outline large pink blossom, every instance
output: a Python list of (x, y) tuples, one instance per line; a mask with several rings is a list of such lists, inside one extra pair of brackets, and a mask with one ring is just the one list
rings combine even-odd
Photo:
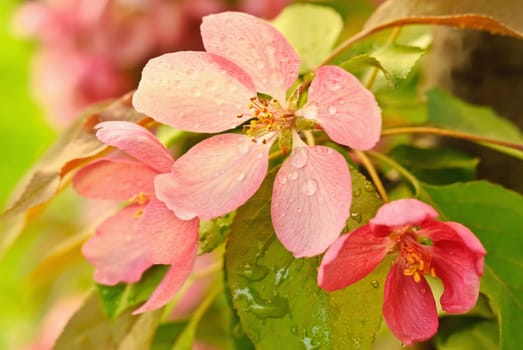
[(98, 125), (97, 137), (105, 143), (117, 147), (125, 154), (107, 158), (99, 159), (82, 168), (73, 178), (73, 185), (76, 191), (87, 197), (99, 199), (126, 201), (131, 203), (97, 226), (95, 235), (84, 244), (83, 249), (84, 256), (96, 267), (95, 280), (101, 284), (113, 285), (120, 282), (131, 283), (140, 280), (143, 272), (154, 264), (167, 264), (171, 267), (148, 301), (137, 312), (142, 312), (160, 307), (169, 301), (183, 284), (192, 270), (196, 256), (198, 241), (198, 219), (180, 220), (154, 195), (153, 181), (159, 174), (169, 172), (174, 162), (168, 151), (156, 138), (152, 133), (140, 126), (127, 122), (103, 122)]
[(481, 276), (483, 272), (485, 250), (475, 235), (463, 225), (453, 222), (441, 222), (434, 219), (439, 215), (434, 209), (426, 204), (414, 199), (402, 199), (383, 205), (369, 223), (339, 238), (327, 251), (319, 269), (318, 282), (321, 287), (330, 291), (338, 290), (356, 282), (367, 275), (389, 254), (397, 255), (385, 283), (385, 295), (383, 309), (384, 318), (392, 332), (405, 344), (426, 340), (437, 332), (438, 320), (435, 302), (425, 276), (439, 277), (443, 281), (444, 291), (440, 300), (442, 309), (450, 313), (461, 313), (469, 311), (477, 301)]
[(292, 151), (276, 175), (271, 206), (272, 222), (279, 240), (297, 257), (318, 255), (336, 239), (346, 222), (351, 202), (351, 181), (348, 167), (342, 155), (327, 146), (307, 146), (298, 135), (297, 124), (305, 120), (319, 124), (333, 140), (344, 145), (361, 149), (372, 148), (378, 140), (381, 126), (380, 111), (372, 94), (362, 86), (356, 78), (338, 67), (324, 66), (318, 69), (309, 90), (307, 103), (299, 109), (286, 98), (287, 91), (297, 80), (300, 61), (295, 51), (284, 37), (267, 22), (243, 13), (228, 12), (204, 17), (201, 32), (206, 52), (183, 51), (167, 54), (149, 61), (145, 68), (133, 102), (136, 109), (149, 115), (161, 122), (183, 130), (208, 133), (221, 132), (243, 124), (247, 134), (227, 133), (211, 137), (194, 146), (174, 164), (171, 173), (159, 176), (155, 182), (157, 196), (182, 219), (197, 217), (209, 219), (234, 210), (247, 201), (258, 189), (267, 172), (269, 150), (281, 133), (292, 134)]

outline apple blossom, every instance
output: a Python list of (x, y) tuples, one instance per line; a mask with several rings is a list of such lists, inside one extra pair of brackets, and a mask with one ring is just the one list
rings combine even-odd
[(439, 277), (443, 281), (444, 291), (440, 300), (442, 309), (450, 313), (464, 313), (473, 308), (476, 303), (479, 293), (480, 277), (483, 273), (484, 256), (486, 252), (481, 243), (471, 231), (462, 225), (454, 222), (441, 222), (434, 219), (439, 215), (432, 207), (415, 199), (402, 199), (385, 204), (378, 211), (375, 217), (366, 224), (337, 239), (324, 256), (318, 273), (318, 282), (321, 287), (330, 291), (341, 289), (358, 281), (367, 275), (389, 254), (397, 255), (385, 283), (385, 293), (383, 309), (384, 319), (394, 334), (405, 344), (426, 340), (436, 333), (438, 325), (438, 319), (435, 302), (425, 276)]
[(112, 121), (98, 124), (97, 137), (103, 142), (116, 147), (126, 153), (126, 157), (120, 155), (113, 157), (99, 159), (89, 164), (76, 173), (73, 179), (73, 186), (78, 193), (90, 198), (125, 201), (131, 201), (129, 204), (104, 221), (97, 227), (95, 235), (85, 243), (82, 250), (87, 259), (96, 267), (95, 280), (101, 284), (113, 285), (120, 282), (132, 283), (138, 281), (145, 270), (155, 264), (169, 264), (171, 267), (148, 301), (134, 313), (142, 312), (160, 307), (169, 301), (183, 284), (191, 272), (195, 261), (198, 242), (198, 226), (199, 222), (197, 218), (188, 221), (178, 219), (154, 194), (154, 178), (159, 174), (169, 171), (174, 161), (165, 147), (146, 129), (133, 123)]
[(336, 239), (346, 222), (351, 202), (351, 181), (348, 167), (342, 155), (327, 146), (308, 146), (301, 139), (299, 134), (301, 122), (320, 125), (331, 139), (341, 144), (360, 149), (372, 148), (379, 139), (381, 124), (380, 110), (372, 94), (362, 86), (355, 77), (338, 67), (324, 66), (318, 69), (309, 89), (307, 103), (299, 109), (287, 96), (287, 91), (297, 80), (300, 61), (295, 51), (281, 33), (265, 21), (243, 13), (227, 12), (204, 17), (201, 32), (206, 52), (185, 51), (166, 54), (149, 61), (143, 71), (141, 80), (133, 100), (135, 108), (163, 123), (187, 131), (210, 133), (221, 132), (242, 125), (246, 134), (228, 133), (211, 137), (199, 143), (177, 160), (170, 173), (158, 176), (155, 181), (156, 195), (182, 219), (196, 218), (209, 219), (234, 210), (247, 201), (258, 189), (267, 172), (269, 152), (275, 140), (283, 134), (292, 136), (292, 151), (279, 170), (274, 183), (271, 210), (272, 221), (278, 238), (296, 257), (311, 256), (321, 253)]

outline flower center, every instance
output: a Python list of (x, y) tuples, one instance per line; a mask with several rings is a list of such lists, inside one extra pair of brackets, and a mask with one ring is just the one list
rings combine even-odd
[[(254, 118), (250, 120), (249, 124), (243, 126), (243, 130), (252, 140), (255, 144), (259, 140), (263, 143), (267, 143), (268, 139), (273, 137), (283, 129), (289, 129), (294, 125), (295, 119), (294, 113), (284, 109), (277, 100), (258, 96), (256, 97), (252, 97), (248, 106), (250, 112)], [(242, 115), (238, 115), (238, 119), (244, 116)]]
[(404, 258), (406, 265), (402, 273), (407, 276), (412, 276), (415, 282), (419, 282), (421, 280), (421, 276), (430, 274), (432, 277), (436, 277), (435, 270), (432, 264), (432, 256), (426, 248), (418, 242), (417, 238), (410, 228), (407, 232), (401, 233), (395, 233), (391, 234), (391, 238), (398, 244), (400, 255)]

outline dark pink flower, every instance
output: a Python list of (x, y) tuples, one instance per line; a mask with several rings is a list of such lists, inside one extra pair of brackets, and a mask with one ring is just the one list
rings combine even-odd
[(148, 301), (134, 313), (147, 311), (162, 306), (172, 298), (188, 277), (194, 265), (198, 243), (198, 219), (180, 220), (155, 196), (153, 184), (156, 176), (162, 173), (169, 172), (174, 162), (168, 151), (151, 132), (131, 122), (101, 122), (98, 126), (97, 136), (100, 140), (125, 152), (127, 156), (118, 156), (96, 160), (80, 170), (73, 178), (73, 186), (78, 193), (91, 198), (131, 202), (98, 226), (95, 235), (84, 244), (83, 252), (87, 259), (96, 267), (95, 280), (101, 284), (113, 285), (120, 282), (132, 283), (140, 280), (143, 272), (154, 264), (167, 264), (171, 267)]
[(485, 250), (475, 235), (463, 225), (452, 222), (442, 222), (434, 220), (438, 215), (434, 209), (426, 204), (415, 199), (402, 199), (383, 205), (369, 223), (339, 238), (327, 251), (319, 269), (318, 282), (321, 287), (330, 291), (338, 290), (356, 282), (370, 273), (383, 259), (387, 254), (398, 254), (385, 282), (385, 295), (383, 309), (384, 318), (392, 332), (405, 344), (426, 340), (436, 333), (438, 325), (435, 301), (424, 276), (440, 277), (445, 288), (440, 300), (442, 309), (450, 313), (461, 313), (469, 311), (477, 301), (484, 260)]
[[(133, 101), (136, 109), (176, 128), (196, 132), (215, 133), (234, 128), (250, 120), (245, 126), (246, 134), (227, 133), (208, 138), (192, 148), (175, 163), (170, 174), (160, 175), (155, 182), (157, 196), (182, 219), (196, 218), (209, 219), (234, 210), (244, 203), (257, 191), (267, 172), (269, 151), (275, 140), (284, 132), (292, 136), (292, 152), (278, 171), (274, 185), (271, 209), (272, 220), (276, 233), (283, 245), (297, 257), (317, 255), (322, 252), (337, 238), (347, 219), (351, 202), (351, 178), (345, 158), (331, 148), (323, 146), (308, 146), (301, 140), (295, 124), (305, 120), (318, 123), (335, 142), (361, 149), (372, 148), (378, 140), (381, 127), (380, 110), (372, 94), (362, 86), (356, 78), (338, 67), (326, 66), (319, 68), (309, 90), (307, 104), (298, 110), (286, 97), (286, 91), (297, 81), (300, 64), (297, 54), (282, 34), (265, 21), (243, 13), (227, 12), (205, 17), (200, 28), (206, 52), (183, 51), (164, 55), (150, 61), (144, 69), (141, 81)], [(272, 98), (260, 97), (259, 92)]]

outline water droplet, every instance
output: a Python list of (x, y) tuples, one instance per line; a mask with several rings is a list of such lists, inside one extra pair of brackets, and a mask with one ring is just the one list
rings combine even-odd
[(288, 181), (287, 180), (286, 176), (280, 176), (279, 175), (278, 180), (280, 184), (284, 184)]
[(252, 281), (259, 281), (263, 279), (269, 273), (269, 269), (263, 266), (246, 264), (243, 269), (243, 270), (238, 273), (243, 276)]
[(240, 173), (239, 175), (238, 173), (237, 180), (241, 182), (242, 181), (244, 180), (246, 176), (245, 173)]
[(261, 159), (262, 159), (264, 154), (262, 154), (264, 153), (260, 151), (256, 153), (256, 158)]
[(256, 65), (258, 69), (262, 69), (265, 68), (265, 63), (263, 61), (259, 60), (256, 63)]
[(273, 55), (275, 52), (275, 48), (272, 46), (268, 46), (266, 49), (266, 50), (269, 55)]
[(361, 188), (358, 187), (358, 188), (353, 189), (353, 197), (358, 197), (361, 193)]
[(354, 344), (356, 349), (359, 349), (361, 346), (360, 341), (356, 338), (352, 338), (352, 340)]
[(297, 208), (297, 212), (300, 213), (302, 212), (302, 209), (301, 208)]
[(240, 154), (244, 154), (248, 153), (249, 149), (249, 145), (245, 140), (241, 140), (238, 144), (237, 147), (238, 151)]
[(315, 120), (317, 119), (318, 115), (318, 106), (314, 104), (309, 104), (311, 105), (307, 105), (301, 112), (302, 116), (308, 119)]
[(380, 285), (380, 283), (376, 280), (372, 280), (371, 282), (371, 286), (374, 288), (378, 288)]
[(420, 293), (422, 294), (426, 294), (426, 292), (427, 292), (425, 288), (421, 288), (423, 289), (420, 289)]
[(340, 105), (344, 105), (345, 104), (345, 100), (341, 98), (338, 100), (338, 102)]
[(206, 85), (211, 92), (215, 92), (217, 89), (217, 83), (213, 80), (208, 80), (206, 83)]
[(198, 87), (195, 87), (191, 88), (191, 94), (195, 97), (200, 97), (201, 95), (201, 91)]
[(334, 106), (329, 106), (328, 111), (330, 115), (335, 115), (337, 111), (336, 107)]
[(299, 147), (293, 151), (291, 158), (291, 164), (296, 168), (302, 168), (306, 165), (308, 156), (307, 149), (304, 147)]
[(292, 181), (297, 179), (298, 175), (299, 174), (295, 171), (292, 172), (288, 174), (287, 175), (287, 179)]
[(313, 179), (309, 179), (303, 182), (301, 190), (302, 190), (302, 193), (308, 196), (312, 196), (317, 190), (317, 185), (318, 187), (317, 181)]
[(334, 152), (332, 148), (328, 147), (327, 148), (327, 154), (333, 154), (333, 152)]
[(329, 89), (332, 91), (338, 91), (341, 87), (339, 83), (337, 82), (339, 81), (331, 81), (333, 82), (329, 85)]
[(193, 125), (194, 129), (197, 129), (201, 126), (199, 125), (201, 124), (197, 123)]
[(356, 222), (361, 223), (362, 219), (362, 214), (358, 212), (354, 212), (356, 213), (351, 213), (351, 218), (355, 220)]
[(291, 333), (296, 334), (297, 334), (297, 327), (296, 326), (292, 326), (291, 329)]
[(375, 191), (375, 188), (371, 181), (365, 180), (364, 183), (364, 187), (366, 191), (371, 192)]
[(233, 295), (234, 299), (242, 299), (243, 306), (245, 310), (251, 312), (260, 319), (275, 318), (280, 318), (286, 315), (289, 311), (288, 299), (276, 295), (268, 299), (261, 298), (257, 292), (251, 288), (245, 287), (247, 288), (238, 289), (234, 290)]

